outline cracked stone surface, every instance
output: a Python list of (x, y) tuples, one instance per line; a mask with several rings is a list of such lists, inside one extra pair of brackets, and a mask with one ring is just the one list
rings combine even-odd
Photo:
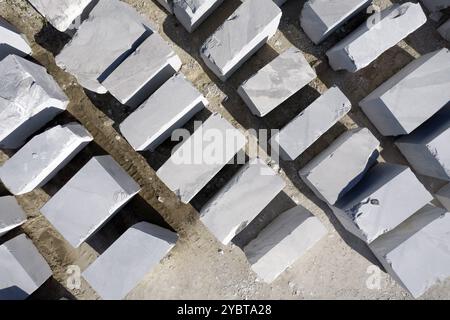
[(173, 0), (173, 12), (182, 25), (183, 25), (188, 32), (193, 32), (213, 11), (221, 5), (224, 0)]
[(0, 237), (10, 231), (26, 222), (27, 218), (23, 210), (19, 205), (15, 197), (11, 196), (0, 197)]
[(10, 54), (14, 54), (23, 57), (32, 53), (32, 50), (25, 36), (15, 27), (9, 23), (0, 16), (0, 61)]
[(435, 194), (436, 197), (443, 206), (450, 212), (450, 183), (449, 183), (441, 189)]

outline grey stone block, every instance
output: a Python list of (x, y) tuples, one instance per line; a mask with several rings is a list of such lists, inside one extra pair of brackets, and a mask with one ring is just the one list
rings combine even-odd
[(274, 60), (263, 68), (256, 74), (241, 85), (238, 89), (238, 93), (253, 113), (257, 116), (262, 117), (269, 113), (306, 85), (317, 77), (316, 73), (311, 67), (303, 55), (301, 51), (293, 47), (287, 50)]
[(23, 210), (19, 205), (16, 200), (13, 196), (5, 196), (0, 198), (0, 236), (5, 234), (11, 230), (25, 223), (27, 219), (25, 214)]
[(443, 206), (449, 211), (450, 211), (450, 184), (448, 184), (445, 186), (436, 193), (436, 197)]
[(327, 131), (348, 113), (351, 108), (351, 103), (338, 87), (332, 87), (302, 112), (294, 119), (276, 134), (271, 139), (272, 151), (279, 152), (282, 159), (289, 161), (293, 161), (299, 156)]
[(395, 4), (379, 13), (373, 15), (357, 29), (327, 52), (328, 59), (331, 66), (334, 70), (346, 70), (351, 72), (355, 72), (367, 66), (375, 60), (387, 50), (394, 46), (425, 23), (427, 18), (420, 5), (408, 2), (400, 5)]
[(206, 106), (208, 102), (203, 96), (182, 74), (178, 74), (170, 79), (159, 89), (139, 108), (120, 124), (120, 130), (129, 143), (138, 151), (150, 150), (152, 151), (171, 135), (174, 130), (182, 127), (189, 119)]
[(94, 290), (105, 300), (119, 300), (124, 299), (129, 292), (141, 281), (144, 276), (160, 263), (160, 262), (174, 246), (178, 236), (174, 233), (168, 230), (146, 222), (142, 222), (135, 225), (129, 229), (115, 242), (92, 264), (83, 272), (83, 276)]
[(93, 158), (63, 187), (45, 204), (41, 211), (44, 215), (55, 228), (73, 247), (77, 248), (100, 228), (119, 210), (134, 196), (140, 191), (140, 187), (114, 160), (111, 156), (100, 156)]
[(276, 4), (280, 7), (288, 0), (273, 0), (275, 4)]
[(265, 282), (269, 283), (273, 282), (276, 278), (299, 259), (320, 240), (327, 234), (327, 230), (319, 220), (303, 207), (298, 206), (280, 215), (264, 229), (260, 232), (258, 236), (245, 247), (244, 251), (253, 269)]
[(15, 55), (11, 55), (0, 62), (0, 77), (1, 81), (0, 88), (0, 147), (10, 149), (14, 149), (20, 147), (26, 139), (52, 119), (58, 114), (65, 110), (69, 102), (67, 97), (58, 85), (42, 66), (35, 64)]
[(438, 31), (441, 36), (445, 39), (450, 42), (450, 19), (448, 20), (438, 28)]
[(344, 1), (340, 0), (309, 0), (304, 5), (300, 17), (301, 27), (308, 36), (315, 44), (319, 44), (351, 18), (366, 8), (371, 4), (372, 0), (348, 0)]
[(23, 234), (22, 234), (0, 245), (0, 300), (24, 300), (48, 280), (52, 276), (52, 272), (47, 263), (30, 240)]
[(285, 186), (285, 182), (269, 167), (261, 160), (257, 158), (252, 160), (248, 163), (212, 198), (208, 202), (202, 209), (200, 213), (200, 220), (219, 241), (226, 245), (241, 231), (256, 218), (259, 213), (270, 203)]
[(346, 195), (332, 207), (334, 213), (346, 229), (364, 241), (370, 243), (382, 235), (392, 230), (428, 203), (434, 198), (431, 195), (417, 179), (410, 169), (405, 166), (384, 163), (377, 165), (369, 171), (365, 177)]
[(278, 6), (271, 0), (246, 0), (238, 8), (224, 23), (222, 26), (217, 29), (213, 35), (209, 37), (200, 49), (200, 53), (206, 65), (223, 81), (227, 80), (237, 69), (265, 44), (267, 40), (275, 34), (281, 19), (282, 13)]
[(449, 7), (450, 7), (450, 0), (421, 0), (421, 1), (429, 11), (433, 13), (439, 11), (443, 10)]
[(25, 36), (19, 30), (2, 18), (0, 16), (0, 61), (4, 59), (7, 55), (14, 54), (23, 57), (32, 53), (32, 50)]
[(434, 285), (446, 280), (450, 275), (450, 214), (442, 209), (428, 205), (398, 227), (392, 231), (382, 236), (370, 244), (370, 247), (389, 274), (409, 291), (413, 297), (418, 298)]
[(232, 126), (228, 121), (218, 114), (213, 114), (174, 152), (169, 160), (157, 171), (157, 175), (166, 186), (172, 191), (176, 193), (183, 203), (188, 203), (228, 162), (246, 145), (246, 138), (240, 131)]
[(180, 22), (185, 28), (190, 33), (194, 31), (211, 13), (223, 3), (223, 0), (173, 0), (173, 11), (175, 15)]
[(48, 130), (32, 139), (8, 160), (4, 164), (0, 169), (0, 178), (2, 182), (9, 191), (15, 195), (19, 195), (30, 192), (36, 188), (42, 186), (50, 180), (79, 152), (93, 139), (92, 137), (82, 125), (76, 123), (72, 123), (64, 126), (57, 126)]
[(450, 53), (448, 49), (442, 49), (426, 55), (425, 55), (411, 63), (382, 85), (360, 102), (361, 108), (371, 121), (384, 136), (393, 136), (409, 134), (423, 123), (443, 107), (450, 101), (450, 90), (448, 90), (450, 83)]
[(173, 0), (156, 0), (157, 2), (171, 14), (173, 14)]
[(337, 139), (326, 149), (304, 167), (299, 173), (302, 179), (314, 192), (321, 199), (330, 204), (335, 204), (339, 199), (356, 185), (371, 166), (375, 164), (378, 154), (377, 148), (380, 146), (380, 142), (374, 137), (368, 129), (357, 129), (346, 132)]

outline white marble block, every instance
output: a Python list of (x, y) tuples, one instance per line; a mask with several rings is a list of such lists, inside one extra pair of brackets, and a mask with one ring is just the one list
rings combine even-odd
[(173, 12), (177, 18), (187, 31), (191, 33), (217, 8), (222, 4), (224, 0), (173, 0)]
[(19, 30), (2, 18), (0, 16), (0, 61), (10, 54), (14, 54), (23, 57), (32, 53), (32, 50), (25, 36)]
[(383, 163), (377, 165), (369, 171), (363, 179), (348, 193), (332, 207), (333, 212), (347, 230), (368, 243), (370, 243), (380, 236), (392, 230), (432, 200), (432, 196), (418, 180), (409, 168), (405, 166)]
[(244, 251), (253, 269), (261, 279), (268, 283), (272, 282), (288, 268), (290, 267), (310, 249), (327, 234), (327, 230), (319, 220), (303, 207), (299, 206), (291, 209), (283, 213), (276, 218), (264, 229), (260, 232), (258, 236), (245, 247)]
[(265, 44), (267, 40), (273, 36), (276, 32), (281, 19), (282, 13), (278, 6), (271, 0), (245, 0), (238, 8), (224, 23), (221, 27), (218, 28), (213, 35), (209, 37), (200, 49), (200, 53), (206, 65), (223, 81), (227, 80), (236, 70)]
[(351, 109), (351, 103), (338, 87), (332, 87), (327, 91), (270, 139), (273, 152), (279, 152), (283, 160), (289, 161), (293, 161), (299, 156), (326, 132), (347, 114)]
[(450, 19), (449, 19), (438, 28), (438, 31), (441, 36), (446, 40), (450, 42)]
[(77, 248), (99, 229), (134, 196), (140, 191), (140, 187), (114, 160), (111, 156), (99, 156), (93, 158), (63, 187), (44, 205), (41, 211), (44, 215), (55, 228), (73, 247)]
[(450, 183), (449, 183), (441, 189), (435, 194), (436, 197), (443, 206), (449, 211), (450, 211)]
[(152, 151), (164, 141), (171, 136), (173, 130), (180, 128), (191, 118), (198, 112), (208, 105), (208, 101), (203, 96), (182, 74), (177, 74), (170, 79), (164, 84), (140, 107), (121, 123), (120, 127), (120, 131), (135, 150), (140, 151), (148, 150)]
[(24, 300), (46, 282), (52, 276), (52, 272), (48, 264), (30, 240), (23, 234), (22, 234), (6, 242), (0, 246), (0, 300)]
[(109, 300), (119, 300), (124, 299), (129, 292), (166, 256), (176, 243), (178, 236), (173, 232), (155, 225), (145, 222), (141, 222), (131, 227), (117, 240), (95, 261), (84, 271), (82, 275), (94, 290), (99, 294), (102, 299)]
[(259, 213), (280, 193), (285, 186), (283, 179), (261, 160), (258, 158), (252, 160), (248, 163), (212, 198), (208, 202), (202, 209), (200, 213), (200, 220), (219, 241), (226, 245), (241, 231), (256, 218)]
[(317, 77), (316, 73), (306, 60), (301, 51), (296, 48), (291, 47), (267, 65), (260, 70), (253, 76), (242, 84), (238, 89), (239, 94), (254, 115), (261, 117), (265, 116)]
[(64, 126), (56, 126), (33, 138), (23, 147), (8, 160), (4, 164), (0, 169), (0, 179), (7, 189), (14, 195), (22, 195), (44, 185), (50, 180), (82, 150), (93, 139), (89, 132), (81, 125), (74, 122)]
[(159, 4), (171, 14), (173, 14), (173, 1), (175, 0), (156, 0)]
[(408, 290), (414, 298), (418, 298), (434, 285), (445, 281), (450, 275), (450, 213), (443, 209), (427, 205), (409, 219), (392, 231), (382, 236), (370, 244), (371, 249), (391, 276)]
[(26, 139), (52, 119), (58, 114), (65, 110), (69, 102), (67, 97), (58, 85), (42, 66), (33, 63), (18, 56), (11, 55), (0, 61), (0, 148), (13, 149), (20, 147)]
[(445, 9), (449, 7), (450, 7), (450, 0), (421, 0), (421, 1), (430, 12), (437, 12)]
[(346, 70), (351, 72), (355, 72), (367, 66), (375, 60), (387, 50), (394, 46), (424, 24), (426, 23), (427, 18), (420, 5), (409, 2), (400, 5), (395, 4), (379, 13), (373, 15), (357, 29), (327, 52), (328, 59), (331, 66), (334, 70)]
[(5, 196), (0, 198), (0, 236), (1, 236), (21, 225), (26, 222), (27, 218), (23, 210), (19, 205), (16, 200), (13, 196)]
[(308, 36), (315, 44), (319, 44), (351, 18), (366, 8), (371, 4), (372, 0), (348, 0), (344, 1), (340, 0), (309, 0), (304, 5), (300, 17), (301, 27)]
[(386, 136), (393, 136), (409, 134), (423, 123), (443, 107), (450, 101), (450, 90), (448, 90), (450, 83), (450, 51), (446, 48), (427, 54), (419, 58), (408, 65), (390, 79), (384, 83), (359, 103), (362, 109), (372, 123), (376, 126), (380, 133)]
[(183, 203), (189, 203), (196, 194), (228, 163), (246, 144), (246, 138), (240, 131), (232, 126), (228, 121), (218, 114), (213, 114), (174, 152), (169, 160), (157, 171), (157, 175), (166, 186), (178, 196)]
[(302, 179), (319, 198), (330, 204), (335, 204), (343, 195), (351, 190), (361, 179), (366, 172), (376, 161), (378, 154), (378, 148), (381, 144), (371, 133), (367, 128), (357, 129), (346, 132), (337, 139), (326, 149), (304, 167), (299, 173)]

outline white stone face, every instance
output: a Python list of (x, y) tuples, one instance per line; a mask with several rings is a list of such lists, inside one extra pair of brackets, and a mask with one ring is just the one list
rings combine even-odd
[(208, 38), (200, 50), (201, 56), (208, 67), (223, 81), (227, 79), (250, 57), (265, 44), (267, 40), (275, 34), (281, 19), (282, 13), (278, 6), (271, 0), (246, 0), (224, 23), (212, 36)]
[(215, 195), (202, 209), (200, 213), (200, 220), (219, 241), (226, 245), (241, 231), (256, 218), (259, 213), (270, 203), (285, 186), (284, 180), (280, 177), (260, 159), (254, 159), (247, 164), (228, 182), (226, 186)]
[(422, 3), (427, 7), (429, 11), (434, 12), (435, 12), (446, 9), (446, 8), (450, 7), (450, 0), (421, 0)]
[(244, 251), (253, 269), (265, 282), (269, 283), (273, 282), (276, 278), (299, 259), (320, 240), (327, 234), (327, 230), (319, 220), (303, 207), (299, 206), (283, 213), (279, 216), (264, 229), (260, 232), (258, 236), (245, 247)]
[(436, 197), (445, 208), (449, 211), (450, 211), (450, 184), (448, 184), (436, 193)]
[(45, 260), (38, 251), (30, 240), (23, 234), (6, 242), (0, 246), (0, 300), (24, 300), (42, 285), (48, 279), (52, 276), (52, 271)]
[(5, 196), (0, 198), (0, 236), (2, 236), (11, 230), (25, 223), (27, 219), (25, 214), (23, 210), (19, 205), (16, 200), (13, 196)]
[(356, 30), (332, 48), (326, 53), (329, 59), (329, 63), (334, 70), (346, 70), (351, 72), (355, 72), (367, 66), (375, 60), (387, 50), (394, 46), (399, 42), (424, 24), (427, 20), (426, 16), (422, 9), (420, 4), (416, 4), (408, 2), (401, 5), (395, 4), (379, 13), (373, 15)]
[(173, 247), (178, 237), (175, 233), (144, 221), (135, 225), (129, 229), (115, 242), (91, 265), (83, 272), (83, 276), (94, 290), (105, 300), (119, 300), (124, 299), (129, 292), (141, 281), (144, 276), (157, 266)]
[(75, 155), (83, 149), (93, 138), (82, 125), (76, 123), (72, 123), (62, 127), (57, 126), (48, 130), (32, 139), (8, 160), (4, 164), (0, 169), (0, 178), (2, 182), (9, 191), (15, 195), (19, 195), (30, 192), (36, 188), (42, 186), (51, 179), (68, 163), (72, 160)]
[(293, 161), (299, 156), (326, 132), (349, 112), (351, 108), (351, 104), (347, 97), (342, 93), (340, 89), (336, 87), (332, 87), (302, 112), (279, 132), (273, 136), (271, 140), (272, 150), (278, 149), (283, 160), (289, 161)]
[(332, 207), (334, 213), (347, 230), (360, 238), (365, 242), (370, 243), (382, 235), (392, 230), (432, 200), (432, 196), (417, 179), (410, 169), (404, 166), (383, 163), (379, 164), (369, 171), (365, 177), (345, 196)]
[(398, 281), (410, 292), (413, 297), (418, 298), (434, 285), (450, 277), (450, 214), (443, 209), (427, 205), (413, 216), (398, 227), (392, 231), (382, 236), (370, 244), (369, 246), (391, 276)]
[(316, 73), (311, 67), (300, 50), (293, 47), (283, 53), (270, 63), (263, 68), (255, 75), (241, 85), (238, 89), (239, 94), (253, 113), (257, 116), (262, 117), (269, 113), (306, 85), (317, 77)]
[(371, 133), (367, 128), (362, 129), (357, 129), (346, 132), (337, 139), (325, 150), (303, 168), (299, 173), (300, 177), (314, 192), (318, 197), (330, 204), (334, 204), (340, 198), (358, 183), (366, 172), (376, 161), (378, 154), (377, 148), (379, 147), (380, 143)]
[(53, 196), (41, 210), (44, 215), (55, 228), (73, 247), (77, 248), (100, 228), (119, 210), (134, 196), (140, 191), (139, 185), (115, 162), (111, 156), (100, 156), (93, 158), (62, 188)]
[(170, 79), (164, 84), (140, 107), (121, 123), (120, 127), (120, 131), (135, 150), (139, 151), (150, 150), (152, 151), (165, 140), (170, 137), (173, 131), (183, 126), (189, 119), (206, 106), (208, 102), (203, 96), (182, 74), (178, 74)]
[(423, 123), (443, 107), (450, 101), (450, 90), (448, 90), (450, 83), (450, 51), (444, 48), (421, 57), (408, 65), (394, 76), (383, 84), (368, 96), (360, 102), (361, 108), (371, 121), (384, 136), (393, 136), (409, 134)]
[(311, 40), (316, 44), (318, 44), (324, 40), (351, 18), (365, 8), (369, 6), (372, 1), (370, 0), (310, 0), (305, 3), (301, 13), (300, 21), (302, 28)]
[(10, 54), (14, 54), (23, 57), (32, 53), (32, 50), (25, 36), (18, 31), (15, 27), (8, 23), (7, 21), (0, 17), (0, 61)]
[(223, 3), (224, 0), (173, 0), (173, 10), (175, 15), (180, 22), (186, 29), (189, 32), (193, 32), (214, 10)]
[(42, 66), (35, 64), (15, 55), (11, 55), (0, 62), (0, 100), (0, 147), (10, 149), (14, 149), (20, 147), (26, 139), (52, 119), (58, 114), (65, 110), (68, 104), (68, 99), (64, 93), (58, 85)]
[(196, 194), (237, 154), (246, 144), (246, 138), (242, 133), (231, 125), (228, 121), (218, 114), (213, 114), (174, 152), (169, 160), (157, 171), (157, 175), (165, 185), (179, 197), (183, 203), (189, 203)]
[(438, 31), (441, 36), (445, 39), (450, 42), (450, 19), (448, 20), (438, 28)]

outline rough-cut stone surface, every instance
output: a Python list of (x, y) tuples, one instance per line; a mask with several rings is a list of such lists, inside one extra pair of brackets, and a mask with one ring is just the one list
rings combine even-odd
[(15, 195), (19, 195), (30, 192), (36, 188), (42, 186), (50, 180), (68, 163), (72, 160), (75, 155), (83, 149), (93, 138), (82, 125), (76, 123), (72, 123), (64, 126), (57, 126), (48, 130), (32, 139), (8, 160), (4, 164), (0, 169), (0, 179), (7, 189)]
[(13, 149), (21, 146), (26, 139), (61, 112), (65, 110), (68, 104), (68, 99), (64, 93), (58, 85), (42, 66), (35, 64), (15, 55), (11, 55), (0, 61), (0, 147), (9, 149)]
[(441, 36), (445, 39), (450, 42), (450, 19), (448, 20), (438, 28), (438, 31)]
[(53, 196), (41, 210), (44, 215), (61, 235), (74, 247), (78, 247), (92, 235), (135, 195), (140, 191), (140, 187), (114, 160), (111, 156), (101, 156), (93, 158), (62, 188)]
[(42, 285), (48, 279), (52, 276), (52, 272), (47, 263), (30, 240), (23, 234), (6, 242), (0, 246), (0, 300), (21, 300), (25, 299)]
[(135, 225), (129, 229), (115, 242), (91, 265), (83, 272), (83, 276), (94, 290), (105, 300), (117, 300), (124, 299), (129, 292), (139, 283), (144, 276), (160, 263), (160, 262), (174, 246), (178, 236), (173, 232), (155, 225), (146, 222), (142, 222)]
[(450, 277), (450, 213), (443, 209), (427, 205), (413, 216), (398, 227), (392, 231), (382, 236), (370, 244), (370, 247), (385, 268), (391, 275), (395, 279), (409, 291), (413, 297), (418, 298), (423, 294), (432, 286)]
[(253, 113), (261, 118), (273, 110), (306, 85), (317, 77), (316, 73), (306, 60), (301, 51), (293, 47), (283, 53), (263, 68), (255, 75), (242, 84), (238, 89), (238, 93)]
[(47, 19), (49, 23), (55, 27), (58, 31), (65, 32), (69, 28), (74, 20), (80, 17), (86, 7), (90, 4), (92, 0), (28, 0), (33, 7), (43, 16)]
[(223, 81), (227, 80), (241, 65), (266, 43), (267, 40), (275, 34), (281, 19), (282, 13), (278, 6), (271, 0), (246, 0), (224, 23), (213, 35), (209, 37), (201, 48), (200, 53), (206, 65)]
[(316, 44), (320, 43), (324, 40), (351, 18), (358, 13), (369, 6), (372, 1), (370, 0), (310, 0), (305, 3), (300, 16), (301, 27), (312, 41)]
[(330, 204), (335, 204), (339, 199), (359, 182), (365, 173), (376, 161), (378, 154), (378, 148), (380, 143), (371, 133), (367, 128), (362, 129), (357, 129), (346, 132), (337, 139), (326, 149), (304, 167), (299, 173), (300, 177), (314, 192), (318, 197)]
[(430, 12), (435, 12), (440, 11), (449, 7), (450, 7), (450, 0), (421, 0), (421, 1)]
[(368, 243), (373, 241), (380, 236), (392, 230), (428, 203), (434, 198), (431, 195), (417, 179), (410, 169), (405, 166), (384, 163), (377, 165), (367, 173), (367, 175), (346, 195), (332, 207), (334, 213), (346, 229)]
[(208, 105), (208, 101), (203, 96), (182, 74), (178, 74), (170, 79), (160, 88), (140, 107), (121, 123), (120, 127), (120, 131), (135, 150), (140, 151), (148, 150), (152, 151), (164, 141), (171, 136), (173, 130), (180, 128), (193, 116), (202, 109)]
[(4, 19), (0, 17), (0, 61), (10, 54), (14, 54), (22, 57), (31, 54), (32, 50), (25, 36), (18, 30)]
[(360, 102), (361, 108), (371, 121), (384, 136), (393, 136), (409, 134), (447, 104), (450, 100), (450, 52), (448, 49), (442, 49), (423, 56), (408, 65), (394, 76), (383, 84), (368, 96)]
[(450, 181), (450, 106), (445, 107), (432, 118), (410, 134), (401, 138), (395, 142), (397, 146), (413, 168), (417, 173), (439, 179)]
[(173, 1), (175, 0), (156, 0), (158, 3), (170, 13), (173, 14)]
[(240, 131), (235, 128), (219, 114), (213, 114), (174, 152), (169, 160), (157, 171), (157, 175), (166, 185), (171, 190), (176, 193), (183, 203), (188, 203), (246, 144), (246, 138)]
[(258, 158), (252, 160), (241, 169), (223, 189), (218, 192), (202, 209), (200, 213), (200, 220), (219, 241), (226, 245), (256, 217), (277, 195), (285, 186), (283, 179), (279, 176), (261, 160)]
[(320, 240), (327, 234), (327, 230), (319, 220), (303, 207), (299, 206), (283, 213), (279, 216), (264, 229), (260, 232), (258, 236), (245, 247), (244, 251), (253, 269), (265, 282), (270, 283), (274, 281), (279, 275), (293, 264)]
[(400, 5), (395, 4), (379, 13), (373, 15), (357, 29), (331, 49), (326, 53), (329, 59), (329, 63), (334, 70), (346, 70), (351, 72), (355, 72), (367, 66), (375, 60), (387, 50), (394, 46), (425, 23), (427, 19), (425, 14), (422, 9), (420, 4), (416, 4), (408, 2)]
[(136, 51), (132, 54), (109, 75), (101, 84), (117, 99), (123, 104), (133, 107), (137, 107), (144, 101), (166, 81), (174, 74), (180, 70), (182, 64), (180, 59), (166, 42), (162, 38), (159, 34), (153, 33), (138, 47)]
[(278, 150), (283, 160), (292, 161), (299, 156), (319, 138), (349, 112), (351, 108), (351, 103), (338, 87), (332, 87), (302, 112), (279, 132), (273, 136), (271, 140), (272, 150), (276, 152)]
[(4, 235), (11, 230), (23, 224), (27, 219), (25, 214), (23, 210), (19, 205), (16, 200), (13, 196), (5, 196), (0, 198), (0, 236)]
[(449, 211), (450, 211), (450, 182), (436, 193), (436, 197), (443, 206)]
[(221, 3), (225, 0), (173, 0), (173, 11), (175, 15), (180, 22), (185, 28), (189, 32), (193, 32)]

